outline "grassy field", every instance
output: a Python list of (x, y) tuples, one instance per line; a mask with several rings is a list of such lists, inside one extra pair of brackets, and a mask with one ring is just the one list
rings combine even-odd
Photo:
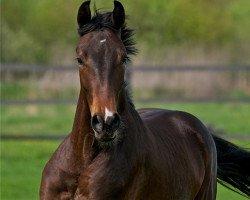
[[(1, 194), (0, 199), (5, 200), (33, 200), (38, 199), (39, 188), (42, 170), (46, 162), (49, 158), (60, 142), (50, 141), (1, 141), (1, 154), (2, 152), (1, 161)], [(244, 200), (245, 198), (224, 188), (219, 185), (218, 194), (217, 200)]]
[[(58, 145), (60, 141), (1, 141), (1, 194), (0, 199), (7, 200), (29, 200), (38, 199), (38, 193), (42, 169), (49, 158)], [(28, 106), (11, 106), (1, 107), (1, 134), (19, 135), (50, 134), (64, 135), (70, 132), (74, 116), (75, 109), (75, 105), (68, 106), (64, 105), (55, 106), (51, 105), (41, 106), (32, 105)], [(138, 104), (138, 107), (159, 107), (190, 112), (207, 124), (213, 124), (214, 126), (225, 130), (227, 134), (242, 133), (248, 134), (250, 131), (249, 118), (250, 120), (250, 105), (246, 104), (228, 103), (224, 104), (210, 103), (171, 103), (167, 104)], [(224, 188), (219, 185), (218, 200), (244, 200), (245, 198)], [(250, 147), (250, 140), (243, 141), (233, 141), (245, 147)]]
[[(11, 106), (1, 107), (1, 111), (2, 117), (0, 118), (1, 126), (1, 132), (5, 134), (20, 135), (47, 134), (51, 134), (64, 135), (70, 132), (71, 129), (75, 111), (75, 105), (39, 105), (41, 106), (33, 105), (27, 106)], [(169, 109), (186, 111), (189, 112), (197, 117), (206, 124), (211, 124), (217, 128), (222, 129), (228, 134), (250, 134), (250, 127), (249, 123), (250, 115), (250, 104), (244, 103), (179, 103), (163, 103), (161, 104), (137, 104), (137, 108), (144, 107), (159, 107)]]

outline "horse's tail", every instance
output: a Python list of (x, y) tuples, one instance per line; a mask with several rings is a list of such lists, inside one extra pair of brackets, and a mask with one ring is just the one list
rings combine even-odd
[(217, 136), (213, 135), (213, 138), (215, 142), (217, 150), (217, 178), (218, 182), (222, 184), (224, 186), (234, 191), (244, 195), (244, 194), (250, 197), (250, 152), (231, 143)]

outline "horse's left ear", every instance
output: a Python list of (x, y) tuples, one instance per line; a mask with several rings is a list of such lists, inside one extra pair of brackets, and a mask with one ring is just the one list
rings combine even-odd
[(90, 2), (90, 0), (86, 0), (88, 1), (83, 2), (78, 11), (77, 18), (77, 22), (79, 27), (82, 27), (83, 26), (91, 20)]
[(120, 2), (115, 0), (114, 3), (114, 9), (112, 15), (112, 20), (113, 22), (116, 27), (116, 28), (120, 29), (124, 23), (125, 21), (125, 11), (123, 6)]

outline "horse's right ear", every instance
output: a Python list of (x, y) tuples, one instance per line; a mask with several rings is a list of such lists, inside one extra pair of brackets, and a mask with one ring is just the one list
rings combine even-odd
[(78, 26), (81, 27), (83, 26), (90, 21), (91, 17), (90, 4), (90, 0), (83, 2), (78, 11), (77, 20)]

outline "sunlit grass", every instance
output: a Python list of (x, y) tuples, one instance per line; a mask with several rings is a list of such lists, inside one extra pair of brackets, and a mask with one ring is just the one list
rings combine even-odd
[(58, 144), (58, 142), (36, 141), (27, 141), (23, 142), (15, 141), (2, 141), (1, 144), (1, 199), (6, 200), (27, 200), (38, 199), (38, 194), (42, 170), (45, 164), (53, 151), (54, 151)]
[[(76, 105), (30, 105), (26, 106), (9, 106), (1, 107), (1, 133), (7, 134), (18, 135), (51, 134), (64, 135), (70, 132), (71, 130), (75, 112)], [(206, 124), (211, 124), (218, 129), (222, 129), (229, 134), (250, 134), (250, 128), (249, 122), (250, 116), (250, 104), (244, 103), (158, 103), (144, 104), (136, 103), (136, 108), (149, 107), (155, 107), (176, 110), (180, 110), (188, 112), (194, 115)]]
[[(0, 199), (7, 200), (33, 200), (38, 199), (39, 189), (42, 171), (46, 163), (51, 156), (51, 155), (55, 150), (60, 142), (54, 141), (2, 141), (1, 144), (1, 194)], [(219, 186), (218, 191), (218, 200), (244, 200), (245, 198), (235, 193), (228, 190), (221, 186)], [(242, 144), (239, 141), (238, 144)]]
[(20, 135), (31, 135), (40, 134), (44, 135), (51, 134), (59, 134), (64, 135), (70, 132), (72, 125), (74, 114), (75, 106), (65, 106), (57, 105), (59, 106), (49, 105), (44, 105), (40, 106), (32, 105), (27, 106), (18, 106), (2, 107), (1, 110), (2, 117), (1, 118), (1, 126), (2, 124), (1, 132), (5, 134)]
[[(1, 199), (8, 200), (15, 200), (38, 199), (38, 194), (42, 170), (46, 162), (60, 142), (52, 141), (1, 141)], [(75, 109), (75, 105), (31, 105), (27, 106), (9, 106), (1, 107), (1, 133), (13, 135), (17, 134), (22, 135), (31, 135), (50, 134), (65, 135), (70, 132), (74, 117)], [(213, 124), (215, 127), (224, 129), (228, 134), (239, 133), (250, 133), (250, 126), (248, 122), (250, 118), (250, 104), (227, 103), (223, 104), (213, 103), (153, 103), (151, 104), (136, 104), (137, 108), (146, 107), (157, 107), (169, 109), (186, 111), (191, 113), (199, 118), (206, 124)], [(222, 200), (230, 199), (231, 200), (244, 200), (245, 198), (224, 188), (219, 185), (218, 195), (217, 199)], [(245, 141), (236, 140), (232, 141), (244, 147), (250, 147), (250, 141)]]

